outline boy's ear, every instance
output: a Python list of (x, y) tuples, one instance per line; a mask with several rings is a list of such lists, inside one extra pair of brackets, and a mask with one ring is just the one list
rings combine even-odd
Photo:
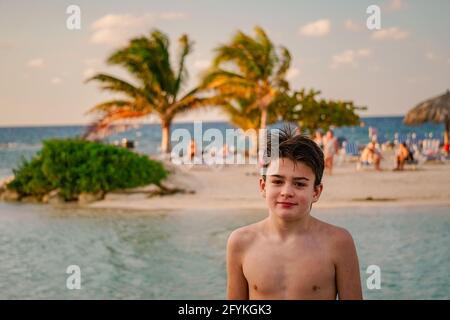
[(259, 182), (260, 192), (263, 197), (265, 197), (265, 193), (266, 181), (261, 177), (260, 176)]
[(322, 192), (323, 188), (323, 184), (321, 184), (319, 185), (314, 187), (313, 202), (313, 203), (318, 201)]

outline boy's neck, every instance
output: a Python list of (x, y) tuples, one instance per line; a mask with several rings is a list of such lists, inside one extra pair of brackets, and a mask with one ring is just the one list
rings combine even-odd
[(305, 233), (309, 231), (313, 222), (313, 216), (312, 218), (309, 212), (299, 218), (294, 220), (288, 220), (277, 217), (274, 213), (270, 213), (267, 222), (267, 229), (270, 234), (279, 236), (283, 240), (291, 236), (298, 234)]

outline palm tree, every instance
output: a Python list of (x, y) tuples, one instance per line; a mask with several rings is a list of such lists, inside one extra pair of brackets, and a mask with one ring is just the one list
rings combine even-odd
[(155, 30), (147, 37), (143, 36), (130, 40), (126, 46), (114, 52), (107, 60), (109, 64), (123, 66), (132, 76), (135, 83), (128, 82), (111, 75), (100, 73), (90, 77), (87, 81), (95, 80), (101, 83), (101, 89), (122, 94), (126, 98), (107, 101), (99, 104), (90, 109), (89, 113), (95, 112), (101, 115), (87, 130), (85, 137), (88, 138), (99, 133), (108, 133), (115, 123), (130, 119), (142, 118), (151, 114), (155, 114), (160, 118), (162, 131), (161, 152), (166, 153), (170, 152), (170, 126), (175, 116), (183, 112), (206, 105), (212, 100), (198, 97), (198, 87), (180, 97), (181, 90), (188, 76), (185, 64), (186, 57), (192, 50), (193, 44), (185, 34), (181, 36), (179, 40), (180, 50), (175, 70), (171, 65), (169, 51), (169, 38), (159, 30)]
[[(277, 106), (272, 103), (279, 94), (289, 89), (288, 83), (285, 79), (285, 75), (289, 68), (291, 59), (289, 51), (285, 48), (281, 46), (280, 54), (277, 54), (275, 47), (261, 27), (255, 27), (255, 36), (254, 38), (240, 31), (235, 34), (230, 43), (220, 46), (216, 50), (217, 54), (213, 62), (213, 67), (205, 76), (203, 80), (203, 87), (207, 89), (213, 89), (216, 93), (216, 97), (223, 101), (238, 100), (252, 101), (252, 105), (248, 106), (248, 110), (259, 109), (260, 113), (260, 123), (259, 127), (262, 129), (266, 128), (269, 109)], [(231, 65), (232, 69), (223, 69), (227, 65)]]
[[(258, 130), (260, 129), (261, 121), (261, 110), (253, 108), (255, 101), (243, 99), (236, 99), (230, 102), (222, 101), (222, 109), (229, 117), (229, 121), (235, 126), (243, 130), (245, 135), (250, 138), (252, 148), (250, 151), (250, 155), (256, 155), (258, 144)], [(267, 124), (274, 123), (279, 119), (273, 108), (268, 108), (269, 112), (267, 118)]]

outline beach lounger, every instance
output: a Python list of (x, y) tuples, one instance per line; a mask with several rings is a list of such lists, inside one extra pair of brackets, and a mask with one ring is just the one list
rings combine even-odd
[(422, 147), (421, 149), (420, 156), (425, 159), (425, 161), (437, 160), (440, 161), (445, 161), (445, 156), (441, 153), (440, 148), (440, 140), (438, 139), (426, 139), (422, 141)]
[(358, 145), (355, 143), (344, 141), (343, 144), (343, 150), (345, 150), (344, 157), (345, 161), (354, 161), (359, 159), (360, 154)]

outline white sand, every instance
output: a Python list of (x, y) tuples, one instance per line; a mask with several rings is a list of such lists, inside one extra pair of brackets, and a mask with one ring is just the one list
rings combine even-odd
[[(419, 167), (415, 170), (407, 167), (405, 171), (400, 172), (392, 171), (392, 162), (385, 161), (382, 165), (386, 170), (379, 172), (369, 169), (357, 172), (355, 163), (342, 163), (336, 166), (332, 176), (323, 175), (324, 190), (316, 207), (392, 205), (396, 206), (425, 205), (441, 205), (450, 206), (450, 164), (426, 164)], [(259, 192), (259, 178), (258, 171), (255, 165), (229, 165), (225, 167), (213, 169), (205, 166), (195, 166), (190, 169), (175, 168), (167, 184), (194, 190), (196, 194), (178, 194), (148, 198), (147, 194), (142, 193), (128, 194), (111, 194), (104, 200), (89, 205), (90, 207), (150, 210), (171, 209), (175, 210), (186, 209), (265, 209), (265, 203)]]

